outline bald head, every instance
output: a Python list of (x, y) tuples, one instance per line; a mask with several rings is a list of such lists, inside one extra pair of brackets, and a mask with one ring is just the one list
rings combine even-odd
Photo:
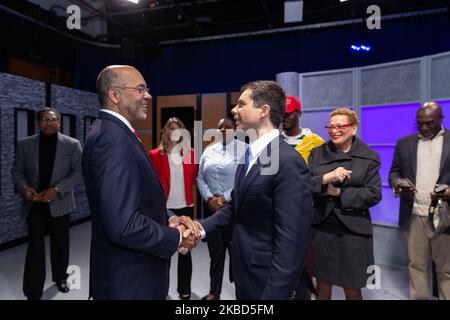
[(421, 135), (427, 138), (432, 138), (441, 130), (442, 126), (442, 121), (444, 117), (442, 110), (442, 107), (437, 103), (432, 101), (424, 103), (418, 110), (417, 113), (417, 124), (419, 131)]
[(130, 66), (124, 65), (112, 65), (103, 69), (100, 73), (97, 79), (96, 87), (101, 108), (106, 105), (107, 99), (107, 93), (109, 88), (113, 86), (124, 86), (124, 81), (122, 78), (124, 74), (131, 72), (139, 72), (135, 68)]
[(430, 114), (433, 113), (437, 117), (443, 118), (443, 116), (442, 107), (437, 103), (433, 101), (431, 101), (423, 104), (421, 108), (418, 109), (418, 114), (419, 112), (430, 113)]

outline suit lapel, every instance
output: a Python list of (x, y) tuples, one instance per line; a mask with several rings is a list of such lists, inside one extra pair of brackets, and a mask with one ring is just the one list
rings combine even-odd
[(416, 183), (415, 179), (417, 170), (417, 156), (418, 142), (418, 138), (416, 135), (411, 142), (410, 145), (411, 162), (413, 173), (412, 171), (413, 175), (412, 176), (414, 180), (412, 182)]
[[(249, 187), (254, 180), (260, 173), (260, 165), (258, 160), (257, 160), (250, 169), (249, 171), (241, 183), (239, 192), (240, 194), (240, 200), (243, 200)], [(238, 202), (241, 204), (242, 202), (243, 201)]]
[(53, 185), (53, 182), (56, 176), (56, 173), (58, 164), (65, 160), (63, 159), (64, 153), (64, 145), (63, 138), (59, 132), (57, 134), (57, 140), (55, 156), (54, 163), (52, 171), (51, 182), (50, 180), (50, 185)]
[(151, 162), (150, 158), (148, 154), (145, 150), (142, 144), (137, 138), (127, 125), (118, 118), (105, 112), (99, 112), (99, 118), (111, 121), (120, 127), (138, 146), (146, 160), (154, 175), (157, 179), (161, 189), (165, 196), (165, 192), (160, 180)]
[[(261, 167), (268, 167), (272, 165), (271, 161), (268, 163), (261, 164), (260, 159), (261, 155), (266, 154), (272, 160), (271, 154), (277, 150), (281, 141), (279, 137), (278, 137), (273, 140), (264, 148), (247, 174), (244, 179), (244, 181), (239, 181), (237, 185), (238, 191), (238, 195), (237, 210), (241, 206), (244, 200), (246, 194), (253, 181), (261, 174)], [(238, 179), (240, 180), (242, 176), (243, 165), (241, 163), (238, 168), (239, 174)]]
[[(32, 144), (31, 143), (32, 148), (30, 151), (31, 159), (34, 159), (32, 164), (35, 172), (35, 176), (38, 177), (39, 175), (39, 134), (37, 134)], [(39, 181), (36, 182), (39, 183)]]
[(440, 175), (444, 174), (442, 172), (445, 167), (445, 163), (448, 158), (449, 158), (450, 150), (450, 131), (445, 129), (443, 143), (443, 147), (440, 165)]

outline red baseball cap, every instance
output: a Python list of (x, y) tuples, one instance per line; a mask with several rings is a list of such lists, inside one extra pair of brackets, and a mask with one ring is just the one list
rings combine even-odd
[(286, 113), (291, 113), (296, 110), (299, 111), (301, 111), (301, 104), (300, 100), (293, 96), (287, 96), (286, 99)]

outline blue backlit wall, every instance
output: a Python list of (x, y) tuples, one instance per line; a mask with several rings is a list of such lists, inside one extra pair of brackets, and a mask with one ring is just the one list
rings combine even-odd
[(292, 85), (292, 72), (278, 73), (276, 79), (284, 87), (286, 81), (291, 81), (289, 88), (290, 94), (296, 95), (302, 100), (303, 115), (301, 121), (301, 126), (309, 128), (327, 140), (330, 139), (324, 127), (328, 122), (329, 113), (337, 107), (350, 107), (358, 113), (361, 124), (358, 134), (361, 139), (379, 153), (382, 162), (380, 173), (383, 184), (383, 198), (379, 205), (371, 209), (372, 219), (376, 223), (395, 226), (398, 222), (399, 199), (394, 197), (388, 183), (388, 174), (393, 158), (396, 142), (401, 138), (417, 132), (415, 124), (416, 111), (423, 102), (433, 100), (438, 102), (443, 106), (445, 118), (442, 125), (450, 129), (450, 62), (450, 52), (435, 55), (358, 68), (335, 70), (298, 74), (298, 87), (297, 92), (293, 92)]

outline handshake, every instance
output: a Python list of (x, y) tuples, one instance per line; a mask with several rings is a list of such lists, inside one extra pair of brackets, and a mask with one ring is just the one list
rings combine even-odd
[(169, 219), (169, 227), (176, 228), (179, 230), (182, 236), (182, 241), (178, 247), (177, 252), (184, 255), (193, 249), (198, 243), (200, 239), (201, 235), (201, 231), (203, 228), (198, 221), (193, 221), (190, 217), (184, 216), (174, 216)]

